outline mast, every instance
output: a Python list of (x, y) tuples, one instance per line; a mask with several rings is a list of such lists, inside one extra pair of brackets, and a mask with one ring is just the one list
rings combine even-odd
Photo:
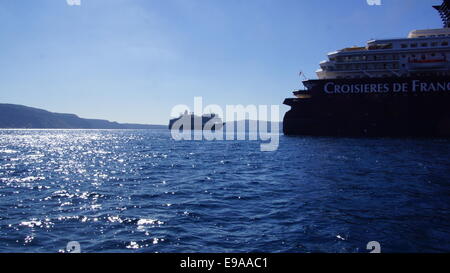
[(443, 3), (439, 6), (433, 6), (439, 13), (441, 17), (443, 22), (444, 28), (450, 28), (450, 0), (443, 0)]

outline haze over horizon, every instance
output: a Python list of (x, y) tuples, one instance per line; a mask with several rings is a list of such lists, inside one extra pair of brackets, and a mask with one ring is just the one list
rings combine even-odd
[(301, 86), (298, 73), (301, 69), (309, 78), (315, 78), (314, 72), (328, 52), (354, 45), (364, 45), (368, 39), (405, 37), (412, 29), (441, 28), (441, 20), (431, 5), (440, 4), (441, 0), (382, 0), (382, 6), (369, 6), (366, 0), (333, 1), (329, 0), (283, 0), (212, 1), (200, 0), (81, 0), (81, 6), (69, 6), (65, 0), (0, 1), (0, 38), (0, 102), (24, 105), (61, 113), (73, 113), (84, 118), (97, 118), (126, 123), (167, 124), (172, 107), (178, 104), (192, 105), (195, 96), (202, 96), (204, 105), (217, 104), (224, 108), (226, 104), (281, 105), (280, 118), (289, 107), (281, 106), (284, 98), (293, 96), (291, 91)]

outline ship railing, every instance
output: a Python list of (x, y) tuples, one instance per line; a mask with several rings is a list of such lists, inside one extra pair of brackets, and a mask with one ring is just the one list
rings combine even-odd
[(299, 90), (294, 90), (293, 93), (296, 94), (305, 94), (310, 93), (310, 90), (306, 89), (297, 89)]

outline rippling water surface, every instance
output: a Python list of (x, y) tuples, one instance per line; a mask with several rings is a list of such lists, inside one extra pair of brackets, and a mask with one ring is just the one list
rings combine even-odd
[(258, 141), (174, 141), (167, 130), (130, 131), (110, 130), (0, 130), (0, 252), (64, 252), (69, 241), (79, 241), (83, 252), (367, 252), (366, 246), (369, 241), (379, 241), (384, 252), (450, 252), (450, 140), (349, 139), (296, 137), (280, 137), (280, 146), (277, 152), (260, 152)]

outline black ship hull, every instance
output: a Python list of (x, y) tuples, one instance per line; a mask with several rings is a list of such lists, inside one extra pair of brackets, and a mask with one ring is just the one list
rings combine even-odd
[(371, 137), (450, 137), (450, 77), (416, 77), (412, 78), (366, 79), (362, 80), (312, 80), (304, 83), (311, 88), (303, 92), (306, 98), (296, 98), (286, 99), (284, 104), (291, 106), (291, 110), (285, 114), (283, 122), (283, 131), (285, 135), (338, 136)]

